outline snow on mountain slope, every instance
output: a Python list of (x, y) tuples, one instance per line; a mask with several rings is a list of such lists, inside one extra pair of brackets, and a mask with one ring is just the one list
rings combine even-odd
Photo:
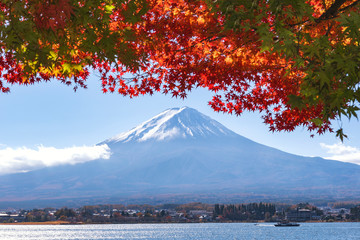
[(228, 129), (219, 123), (194, 109), (187, 107), (180, 108), (174, 108), (166, 110), (154, 117), (127, 132), (122, 133), (105, 141), (104, 143), (115, 142), (142, 142), (151, 140), (160, 141), (164, 141), (178, 138), (182, 139), (227, 136), (236, 136), (237, 134)]

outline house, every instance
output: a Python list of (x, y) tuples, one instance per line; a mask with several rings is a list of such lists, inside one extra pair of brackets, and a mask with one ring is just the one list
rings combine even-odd
[(298, 209), (298, 208), (295, 210), (291, 210), (285, 213), (286, 219), (289, 221), (302, 222), (309, 221), (312, 219), (312, 215), (313, 215), (312, 211), (308, 209)]
[(25, 217), (19, 214), (14, 214), (0, 213), (0, 222), (9, 222), (10, 219), (10, 221), (19, 222), (23, 222), (25, 219)]

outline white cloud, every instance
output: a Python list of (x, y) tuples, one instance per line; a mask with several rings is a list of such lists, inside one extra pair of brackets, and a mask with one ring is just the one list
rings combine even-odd
[(326, 157), (326, 159), (330, 159), (359, 164), (360, 166), (360, 149), (354, 147), (343, 145), (345, 144), (340, 143), (329, 145), (322, 143), (320, 143), (321, 147), (325, 149), (327, 149), (327, 153), (331, 155), (330, 157)]
[(81, 163), (98, 159), (110, 159), (110, 148), (105, 144), (97, 146), (86, 146), (76, 147), (76, 146), (67, 148), (59, 149), (52, 147), (37, 146), (37, 149), (31, 149), (26, 147), (16, 148), (16, 149), (8, 147), (0, 149), (0, 175), (9, 174), (9, 173), (26, 172), (46, 167), (68, 164), (74, 164)]

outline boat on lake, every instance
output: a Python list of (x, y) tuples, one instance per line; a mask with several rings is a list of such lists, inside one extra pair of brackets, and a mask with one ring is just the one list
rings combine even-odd
[(298, 223), (291, 222), (285, 221), (280, 222), (273, 225), (276, 227), (297, 227), (301, 225)]

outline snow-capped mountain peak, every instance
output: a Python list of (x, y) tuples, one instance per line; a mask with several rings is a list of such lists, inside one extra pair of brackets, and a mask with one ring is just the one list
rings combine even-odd
[(180, 108), (176, 108), (168, 109), (145, 122), (130, 130), (107, 140), (104, 142), (128, 142), (132, 141), (141, 142), (152, 140), (159, 141), (164, 141), (179, 138), (185, 139), (190, 138), (199, 138), (215, 136), (234, 136), (236, 134), (216, 121), (202, 114), (196, 110), (188, 107), (184, 107)]

